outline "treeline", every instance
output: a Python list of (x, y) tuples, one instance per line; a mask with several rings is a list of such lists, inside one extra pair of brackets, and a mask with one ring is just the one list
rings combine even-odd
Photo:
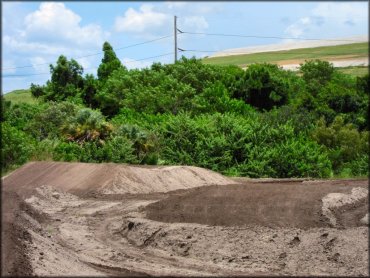
[(7, 171), (30, 160), (44, 160), (173, 165), (194, 165), (208, 168), (228, 175), (258, 177), (302, 177), (363, 176), (368, 174), (368, 110), (369, 76), (355, 77), (337, 72), (331, 63), (318, 60), (308, 61), (302, 65), (298, 74), (271, 64), (254, 64), (243, 70), (235, 66), (215, 66), (203, 64), (200, 60), (183, 58), (175, 64), (164, 65), (156, 62), (150, 68), (129, 70), (121, 64), (109, 43), (105, 43), (103, 47), (104, 55), (96, 76), (89, 74), (83, 75), (83, 68), (75, 60), (60, 56), (55, 65), (50, 66), (51, 79), (43, 86), (31, 84), (31, 94), (40, 100), (38, 104), (15, 104), (2, 100), (3, 113), (2, 122), (2, 170)]

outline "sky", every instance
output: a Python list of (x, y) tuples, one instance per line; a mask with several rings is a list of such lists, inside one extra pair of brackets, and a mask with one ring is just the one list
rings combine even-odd
[[(50, 77), (48, 64), (55, 63), (59, 55), (65, 55), (69, 59), (73, 58), (83, 66), (85, 73), (95, 74), (102, 58), (102, 45), (107, 40), (116, 50), (117, 56), (128, 69), (149, 67), (153, 62), (174, 63), (174, 29), (173, 24), (175, 14), (178, 18), (177, 23), (178, 29), (185, 32), (268, 36), (281, 37), (273, 39), (244, 37), (226, 37), (183, 33), (178, 35), (178, 47), (187, 50), (195, 50), (203, 52), (182, 52), (177, 55), (189, 57), (194, 56), (200, 58), (225, 49), (280, 43), (295, 38), (313, 38), (326, 39), (341, 38), (368, 34), (368, 5), (366, 1), (358, 2), (187, 2), (82, 2), (2, 2), (2, 94), (17, 89), (28, 89), (31, 83), (44, 84)], [(127, 48), (124, 47), (160, 38), (165, 36), (169, 37), (148, 43)]]

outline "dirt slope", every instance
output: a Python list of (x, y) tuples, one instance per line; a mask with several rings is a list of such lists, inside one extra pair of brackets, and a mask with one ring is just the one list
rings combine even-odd
[(348, 205), (354, 204), (351, 208), (347, 206), (347, 210), (352, 212), (353, 221), (341, 223), (345, 226), (362, 226), (360, 219), (368, 212), (367, 195), (367, 180), (361, 180), (355, 181), (345, 180), (343, 181), (328, 181), (320, 183), (310, 181), (292, 182), (287, 183), (283, 181), (279, 182), (249, 182), (245, 184), (227, 185), (229, 186), (216, 185), (189, 190), (180, 195), (174, 195), (161, 201), (152, 204), (146, 207), (147, 217), (157, 221), (175, 223), (196, 223), (209, 225), (236, 226), (257, 226), (295, 228), (306, 229), (316, 227), (328, 227), (332, 226), (327, 218), (331, 208), (337, 206), (338, 208), (346, 204), (339, 202), (342, 196), (351, 196), (351, 190), (359, 190), (363, 193), (358, 200), (347, 200)]
[(27, 195), (30, 189), (44, 185), (48, 185), (64, 191), (79, 194), (86, 194), (92, 192), (96, 193), (109, 194), (141, 193), (166, 192), (179, 189), (185, 189), (214, 184), (218, 184), (223, 185), (235, 183), (230, 179), (211, 171), (202, 168), (189, 166), (137, 166), (109, 163), (102, 164), (90, 163), (43, 162), (31, 162), (22, 167), (11, 174), (4, 179), (4, 188), (15, 187), (20, 194)]

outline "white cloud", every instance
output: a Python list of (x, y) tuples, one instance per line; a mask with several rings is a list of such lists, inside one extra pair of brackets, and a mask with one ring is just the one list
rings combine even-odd
[(332, 3), (326, 2), (324, 3), (319, 3), (314, 9), (309, 12), (309, 16), (306, 16), (301, 18), (289, 26), (285, 29), (285, 33), (291, 36), (296, 37), (302, 36), (312, 30), (319, 31), (324, 24), (329, 25), (336, 25), (338, 29), (350, 26), (354, 26), (357, 24), (362, 24), (368, 21), (367, 5), (364, 3)]
[(165, 2), (163, 5), (154, 7), (154, 6), (147, 4), (141, 5), (138, 10), (130, 8), (121, 16), (116, 17), (114, 26), (116, 32), (127, 32), (146, 37), (154, 37), (160, 35), (171, 34), (173, 31), (173, 18), (174, 14), (179, 15), (178, 26), (181, 29), (195, 31), (203, 31), (208, 28), (208, 23), (206, 19), (203, 15), (198, 15), (199, 10), (207, 10), (207, 12), (212, 11), (203, 5), (195, 7), (191, 7), (195, 9), (189, 9), (188, 3), (182, 2)]
[(121, 61), (124, 66), (129, 69), (140, 69), (150, 67), (153, 62), (154, 61), (137, 61), (130, 58), (124, 57), (126, 58), (122, 58)]
[(118, 16), (115, 21), (115, 30), (119, 32), (147, 33), (157, 32), (165, 27), (170, 30), (171, 22), (171, 15), (160, 12), (154, 11), (152, 5), (145, 4), (140, 7), (138, 12), (132, 8), (130, 8), (125, 12), (124, 16)]
[(174, 9), (183, 8), (189, 4), (186, 2), (179, 2), (181, 1), (177, 2), (178, 1), (174, 2), (168, 1), (169, 2), (165, 2), (166, 7), (171, 10)]
[(91, 45), (98, 47), (103, 43), (105, 35), (100, 26), (96, 24), (89, 24), (81, 27), (81, 17), (71, 10), (67, 9), (63, 3), (46, 2), (41, 4), (38, 10), (27, 15), (24, 21), (25, 27), (24, 32), (22, 35), (26, 40), (49, 41), (70, 43), (73, 45), (78, 45), (82, 46)]
[(208, 28), (208, 23), (204, 17), (202, 16), (189, 16), (185, 17), (179, 21), (184, 30), (189, 30), (193, 31), (198, 32), (202, 31)]
[(366, 3), (329, 3), (320, 3), (312, 12), (314, 16), (322, 17), (329, 21), (332, 21), (338, 23), (344, 23), (347, 21), (358, 22), (363, 21), (367, 21), (368, 17), (368, 12)]
[(42, 57), (52, 56), (54, 60), (56, 55), (64, 54), (65, 55), (78, 55), (85, 54), (87, 49), (91, 49), (95, 51), (100, 48), (104, 41), (110, 35), (103, 31), (100, 26), (95, 24), (81, 25), (81, 16), (66, 8), (63, 3), (46, 2), (41, 4), (38, 10), (26, 15), (22, 24), (21, 29), (16, 30), (3, 36), (4, 49), (10, 52), (14, 52), (18, 54), (26, 54), (31, 53), (36, 57)]
[(50, 71), (48, 61), (45, 60), (45, 58), (37, 56), (30, 58), (30, 60), (31, 64), (34, 69), (36, 73), (46, 73)]

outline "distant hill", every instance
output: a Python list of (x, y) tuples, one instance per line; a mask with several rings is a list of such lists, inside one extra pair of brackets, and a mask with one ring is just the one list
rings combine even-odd
[[(241, 67), (245, 67), (254, 63), (264, 63), (264, 62), (277, 64), (288, 69), (294, 69), (306, 60), (313, 59), (319, 59), (329, 61), (333, 63), (335, 67), (347, 67), (360, 66), (365, 68), (360, 73), (366, 72), (368, 64), (368, 54), (369, 48), (367, 42), (363, 42), (359, 43), (356, 43), (340, 45), (315, 47), (284, 50), (263, 52), (244, 54), (235, 55), (235, 51), (234, 54), (226, 56), (216, 56), (202, 59), (204, 63), (218, 65), (237, 65)], [(352, 74), (358, 72), (352, 70), (347, 72)]]
[(28, 89), (24, 90), (24, 89), (20, 90), (15, 90), (6, 94), (4, 94), (4, 99), (8, 101), (10, 101), (14, 104), (19, 103), (37, 103), (38, 101), (37, 99), (32, 96), (30, 90)]

